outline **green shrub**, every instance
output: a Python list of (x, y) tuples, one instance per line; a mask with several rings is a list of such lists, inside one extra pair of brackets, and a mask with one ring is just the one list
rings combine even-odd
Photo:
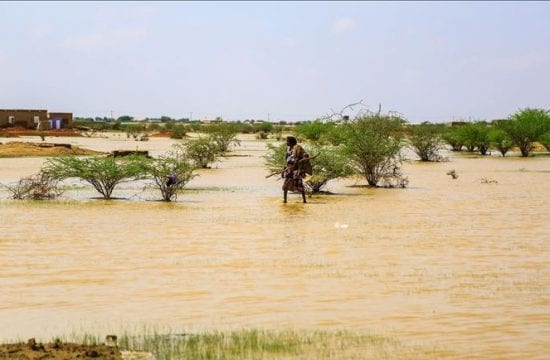
[(192, 131), (197, 132), (205, 132), (205, 128), (206, 126), (201, 124), (201, 123), (197, 121), (193, 121), (191, 124), (191, 127)]
[(254, 128), (251, 124), (245, 123), (241, 123), (239, 127), (239, 132), (246, 134), (249, 134), (254, 132)]
[(546, 132), (539, 137), (539, 141), (549, 152), (550, 150), (550, 131), (549, 131), (547, 132)]
[(211, 138), (207, 137), (208, 138), (202, 138), (187, 140), (183, 145), (185, 148), (185, 152), (186, 156), (194, 162), (195, 167), (200, 168), (208, 168), (210, 164), (214, 162), (218, 159), (220, 155), (220, 151), (218, 145)]
[(490, 128), (486, 122), (476, 122), (471, 125), (473, 129), (472, 133), (474, 137), (473, 141), (477, 149), (481, 155), (486, 155), (490, 147), (491, 143), (489, 133), (490, 135)]
[(506, 132), (501, 129), (497, 128), (492, 128), (489, 133), (489, 137), (492, 147), (496, 148), (502, 155), (504, 157), (506, 154), (514, 145), (512, 139), (508, 136)]
[(181, 139), (185, 137), (187, 132), (187, 128), (185, 126), (181, 125), (176, 125), (172, 127), (170, 137), (174, 139)]
[(141, 135), (141, 133), (145, 131), (145, 127), (142, 125), (137, 125), (134, 124), (130, 125), (123, 125), (123, 128), (122, 128), (125, 132), (128, 138), (132, 137), (137, 140)]
[(403, 144), (403, 135), (401, 126), (405, 121), (397, 116), (376, 114), (366, 114), (344, 124), (344, 130), (345, 140), (343, 150), (346, 155), (359, 174), (365, 177), (369, 185), (376, 187), (381, 180), (385, 186), (393, 187), (395, 186), (406, 187), (408, 180), (402, 176), (401, 169), (402, 160), (401, 151)]
[(408, 128), (409, 132), (408, 139), (413, 150), (420, 158), (421, 161), (440, 161), (444, 159), (439, 155), (439, 151), (443, 148), (443, 142), (441, 135), (444, 130), (441, 125), (437, 125), (426, 123), (418, 125), (413, 125)]
[(164, 125), (164, 129), (168, 131), (171, 131), (174, 127), (175, 125), (176, 127), (176, 122), (174, 121), (169, 121), (162, 124)]
[(161, 126), (159, 124), (155, 123), (150, 123), (148, 124), (147, 125), (147, 130), (150, 131), (157, 131), (161, 130)]
[(212, 125), (208, 128), (209, 138), (216, 143), (220, 152), (224, 153), (228, 151), (231, 144), (240, 145), (240, 141), (237, 139), (238, 129), (238, 124), (221, 123), (223, 124), (218, 124)]
[(460, 135), (459, 131), (459, 127), (452, 127), (443, 132), (442, 137), (442, 138), (445, 142), (451, 146), (452, 150), (456, 152), (461, 151), (464, 145), (463, 139)]
[(286, 165), (286, 158), (287, 144), (283, 143), (276, 145), (272, 143), (267, 143), (267, 151), (264, 157), (264, 162), (265, 168), (270, 172), (270, 176), (277, 175), (281, 175)]
[(468, 152), (474, 152), (476, 148), (476, 131), (472, 123), (467, 123), (456, 128), (456, 134)]
[[(483, 121), (476, 121), (478, 122), (469, 123), (453, 128), (452, 135), (448, 135), (444, 136), (447, 142), (454, 141), (457, 145), (460, 144), (460, 147), (465, 146), (468, 152), (473, 152), (477, 149), (482, 155), (486, 155), (490, 147), (489, 129), (490, 129), (487, 123)], [(455, 147), (452, 143), (453, 150)]]
[(306, 139), (313, 142), (325, 142), (329, 140), (330, 134), (333, 130), (336, 124), (329, 122), (324, 122), (320, 120), (316, 120), (312, 122), (307, 122), (296, 126), (296, 133), (298, 137)]
[(539, 139), (541, 135), (550, 130), (550, 110), (525, 108), (511, 115), (508, 120), (502, 124), (502, 128), (519, 148), (523, 157), (527, 157), (533, 148), (533, 143)]
[(144, 158), (140, 156), (129, 156), (121, 158), (116, 158), (111, 156), (101, 157), (79, 158), (75, 156), (64, 157), (48, 159), (43, 169), (43, 173), (54, 179), (62, 180), (68, 178), (79, 178), (89, 183), (106, 199), (110, 199), (114, 188), (120, 183), (142, 177), (144, 173)]
[[(314, 194), (322, 191), (329, 181), (335, 179), (349, 176), (354, 174), (354, 170), (345, 156), (341, 147), (326, 145), (312, 145), (302, 144), (304, 150), (312, 157), (317, 156), (311, 162), (313, 174), (305, 178), (304, 185), (308, 194)], [(266, 169), (273, 175), (280, 177), (286, 164), (286, 154), (287, 148), (286, 144), (276, 145), (269, 143), (266, 155), (264, 156)]]
[(145, 164), (145, 172), (144, 177), (153, 179), (154, 187), (160, 190), (163, 201), (169, 201), (176, 200), (178, 194), (182, 192), (186, 184), (194, 177), (193, 173), (194, 167), (191, 161), (188, 160), (184, 147), (180, 145), (176, 147), (166, 155), (153, 159), (147, 160)]
[(317, 193), (323, 190), (329, 181), (340, 178), (344, 178), (353, 175), (355, 172), (353, 167), (346, 157), (343, 151), (343, 146), (321, 145), (305, 145), (304, 148), (310, 157), (317, 156), (311, 161), (313, 173), (312, 176), (308, 177), (304, 183), (305, 186), (308, 193)]
[(254, 128), (255, 132), (259, 132), (270, 133), (273, 129), (273, 124), (270, 122), (259, 122), (261, 123), (256, 123), (254, 124)]

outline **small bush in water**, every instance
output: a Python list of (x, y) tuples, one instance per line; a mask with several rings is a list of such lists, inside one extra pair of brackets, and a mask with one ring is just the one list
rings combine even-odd
[(10, 194), (12, 199), (19, 200), (43, 200), (56, 198), (62, 194), (62, 190), (58, 186), (59, 181), (51, 177), (44, 173), (41, 172), (21, 179), (13, 186), (4, 185)]
[(164, 201), (169, 201), (176, 200), (178, 194), (182, 192), (186, 184), (194, 177), (193, 173), (194, 167), (191, 161), (187, 158), (184, 147), (177, 147), (168, 154), (155, 159), (148, 159), (144, 164), (145, 172), (144, 177), (153, 179), (154, 187), (160, 191)]
[(206, 138), (201, 138), (189, 140), (185, 141), (183, 144), (185, 151), (187, 157), (194, 162), (195, 167), (200, 168), (208, 168), (210, 164), (214, 162), (219, 158), (220, 154), (220, 150), (218, 144), (212, 139), (210, 137)]

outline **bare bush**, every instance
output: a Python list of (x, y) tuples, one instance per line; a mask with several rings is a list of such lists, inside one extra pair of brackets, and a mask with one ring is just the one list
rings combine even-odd
[(39, 173), (20, 179), (14, 186), (4, 185), (10, 194), (12, 199), (19, 200), (44, 200), (57, 198), (62, 194), (62, 190), (58, 187), (59, 181), (43, 173)]
[(459, 177), (458, 174), (455, 169), (451, 169), (453, 170), (449, 170), (446, 174), (452, 177), (452, 179), (457, 179)]

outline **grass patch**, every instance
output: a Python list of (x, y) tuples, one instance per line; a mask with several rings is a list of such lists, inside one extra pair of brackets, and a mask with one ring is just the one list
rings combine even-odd
[[(445, 354), (444, 352), (412, 346), (404, 345), (399, 341), (390, 337), (346, 331), (332, 331), (264, 330), (246, 330), (220, 331), (182, 334), (158, 332), (146, 330), (138, 333), (127, 333), (118, 337), (118, 346), (120, 350), (126, 350), (148, 352), (152, 353), (157, 360), (180, 359), (407, 359), (438, 358)], [(80, 336), (71, 335), (69, 340), (86, 345), (97, 345), (103, 343), (103, 339), (88, 334)]]

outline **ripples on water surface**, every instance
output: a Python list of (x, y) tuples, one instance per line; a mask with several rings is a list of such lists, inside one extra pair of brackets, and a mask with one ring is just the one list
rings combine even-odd
[[(61, 201), (34, 203), (3, 200), (0, 204), (0, 338), (47, 336), (76, 330), (147, 324), (189, 329), (262, 328), (346, 329), (371, 331), (394, 336), (406, 342), (441, 346), (456, 356), (507, 358), (544, 358), (550, 351), (550, 273), (548, 247), (550, 236), (550, 158), (544, 156), (527, 159), (453, 157), (450, 162), (431, 164), (409, 163), (404, 166), (411, 185), (405, 190), (371, 189), (355, 186), (353, 181), (334, 183), (329, 187), (337, 195), (313, 197), (305, 207), (294, 194), (287, 205), (281, 203), (280, 183), (266, 178), (262, 165), (263, 143), (247, 140), (235, 153), (248, 156), (226, 158), (213, 170), (204, 170), (189, 184), (190, 190), (172, 205), (153, 201), (154, 193), (139, 194), (143, 184), (124, 183), (114, 195), (138, 201), (118, 200), (108, 202), (90, 199), (97, 195), (87, 187), (68, 191)], [(12, 181), (38, 170), (43, 160), (39, 158), (0, 159), (0, 181)], [(136, 146), (131, 142), (88, 139), (78, 139), (80, 145), (99, 150)], [(138, 145), (159, 154), (167, 148), (168, 139), (156, 139)], [(454, 181), (445, 173), (454, 168), (460, 176)], [(497, 180), (498, 184), (482, 184), (481, 179)]]

